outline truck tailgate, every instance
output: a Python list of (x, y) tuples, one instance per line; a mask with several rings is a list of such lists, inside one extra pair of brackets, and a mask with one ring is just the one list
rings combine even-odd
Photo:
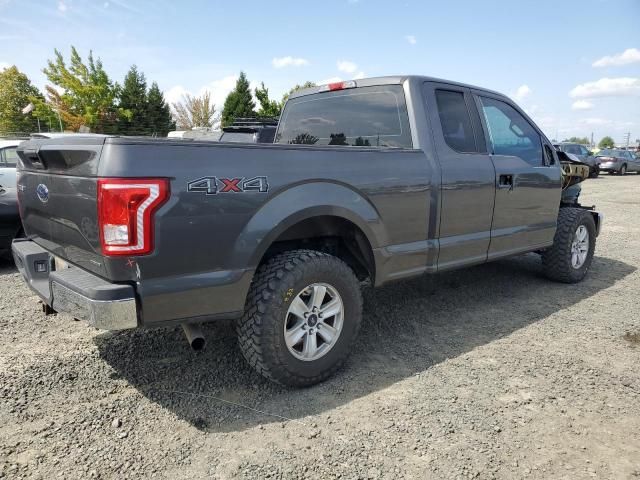
[(26, 235), (58, 257), (101, 275), (105, 275), (101, 252), (97, 226), (97, 181), (98, 165), (104, 138), (72, 138), (53, 141), (32, 140), (22, 145), (18, 151), (21, 161), (17, 182), (20, 213)]

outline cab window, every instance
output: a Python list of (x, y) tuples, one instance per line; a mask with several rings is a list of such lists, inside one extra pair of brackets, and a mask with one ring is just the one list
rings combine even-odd
[(438, 112), (443, 134), (445, 141), (449, 147), (458, 152), (467, 153), (477, 151), (469, 113), (465, 101), (463, 93), (458, 91), (436, 90), (436, 99)]
[(541, 137), (526, 119), (514, 108), (506, 102), (486, 97), (480, 97), (483, 112), (491, 142), (494, 155), (516, 156), (533, 166), (543, 166), (543, 158)]

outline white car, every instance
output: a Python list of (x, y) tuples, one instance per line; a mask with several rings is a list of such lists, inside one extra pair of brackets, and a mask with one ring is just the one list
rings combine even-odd
[(0, 252), (9, 248), (13, 239), (21, 233), (21, 224), (18, 210), (16, 190), (16, 165), (18, 157), (16, 151), (17, 147), (23, 140), (0, 140)]

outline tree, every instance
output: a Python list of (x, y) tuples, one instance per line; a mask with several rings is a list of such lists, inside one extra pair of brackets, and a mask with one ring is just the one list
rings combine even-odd
[(211, 103), (211, 96), (210, 92), (206, 91), (199, 97), (195, 97), (188, 94), (183, 97), (183, 101), (173, 104), (176, 114), (177, 126), (181, 129), (189, 130), (198, 127), (212, 127), (215, 120), (215, 105)]
[(599, 148), (602, 149), (608, 148), (612, 148), (614, 147), (614, 143), (613, 139), (609, 136), (604, 136), (600, 141), (598, 145)]
[(244, 72), (240, 72), (235, 88), (227, 97), (225, 101), (222, 113), (222, 127), (231, 125), (236, 118), (247, 117), (253, 117), (256, 115), (255, 108), (255, 103), (252, 97), (249, 82)]
[(30, 114), (25, 115), (21, 112), (29, 103), (33, 103), (37, 99), (44, 100), (43, 96), (37, 88), (31, 84), (29, 78), (18, 70), (16, 66), (12, 66), (0, 72), (0, 133), (30, 133), (38, 130), (36, 117)]
[(163, 137), (167, 136), (168, 132), (175, 129), (175, 122), (173, 121), (170, 108), (165, 101), (164, 97), (156, 82), (153, 82), (147, 94), (146, 115), (146, 124), (148, 127), (148, 133)]
[(317, 86), (314, 82), (309, 81), (305, 81), (302, 85), (297, 84), (286, 93), (283, 96), (281, 103), (283, 107), (290, 95), (300, 90)]
[(274, 100), (269, 100), (268, 90), (262, 81), (261, 87), (255, 89), (255, 95), (261, 105), (257, 113), (261, 117), (277, 117), (281, 114), (282, 104)]
[(113, 84), (104, 69), (101, 60), (94, 61), (91, 50), (88, 57), (88, 64), (83, 63), (82, 59), (73, 45), (71, 49), (70, 66), (67, 65), (61, 53), (56, 48), (54, 60), (49, 60), (47, 67), (42, 70), (53, 85), (47, 85), (46, 89), (49, 102), (62, 118), (67, 128), (77, 132), (83, 125), (98, 133), (115, 133), (118, 129), (118, 123), (122, 117), (126, 117), (125, 112), (116, 108), (115, 101), (118, 96), (119, 90), (117, 86)]
[(577, 137), (573, 136), (568, 139), (563, 140), (563, 142), (574, 143), (582, 144), (585, 145), (589, 145), (590, 143), (589, 139), (586, 137)]
[(120, 88), (119, 106), (124, 113), (125, 119), (120, 127), (119, 132), (128, 135), (143, 135), (149, 132), (147, 121), (147, 87), (145, 75), (137, 70), (137, 66), (133, 65), (126, 75), (121, 90)]

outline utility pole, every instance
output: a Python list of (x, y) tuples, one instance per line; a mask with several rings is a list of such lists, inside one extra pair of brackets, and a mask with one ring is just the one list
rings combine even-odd
[(595, 147), (594, 142), (594, 135), (592, 131), (591, 133), (591, 138), (590, 147), (593, 149)]
[(627, 150), (629, 146), (631, 133), (629, 132), (627, 132), (623, 137), (626, 144), (626, 145)]

